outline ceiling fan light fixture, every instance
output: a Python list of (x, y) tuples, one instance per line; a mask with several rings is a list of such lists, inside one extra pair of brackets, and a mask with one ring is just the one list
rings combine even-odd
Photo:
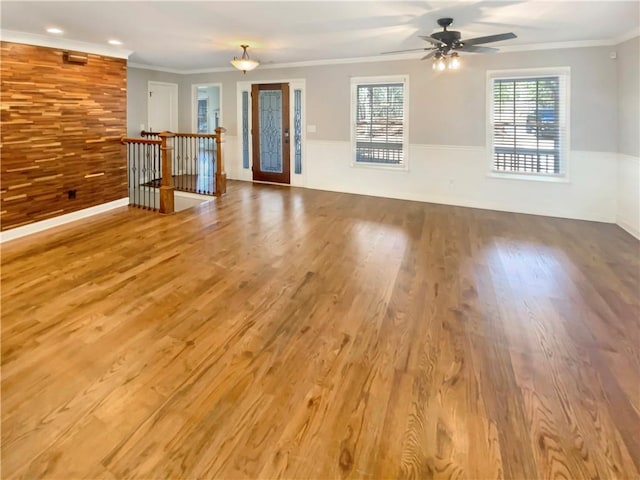
[(442, 52), (438, 51), (436, 51), (434, 56), (433, 58), (432, 69), (434, 70), (438, 70), (439, 68), (439, 63), (443, 56)]
[(455, 70), (460, 68), (461, 64), (459, 56), (455, 51), (454, 53), (452, 53), (448, 61), (448, 68), (451, 69)]
[(461, 68), (462, 64), (460, 57), (456, 51), (476, 53), (493, 53), (498, 51), (498, 48), (482, 46), (485, 44), (517, 38), (517, 35), (512, 32), (490, 35), (468, 39), (462, 39), (461, 32), (447, 29), (453, 22), (453, 18), (447, 17), (436, 20), (438, 24), (444, 30), (435, 32), (430, 35), (422, 35), (418, 36), (430, 44), (427, 48), (423, 48), (384, 52), (382, 53), (400, 53), (421, 50), (426, 51), (430, 50), (431, 52), (423, 56), (421, 60), (432, 58), (433, 62), (432, 67), (434, 71), (442, 71), (446, 69), (457, 70)]
[(247, 71), (251, 71), (258, 67), (260, 63), (256, 60), (249, 58), (248, 54), (247, 49), (250, 45), (240, 45), (243, 50), (242, 56), (240, 58), (236, 57), (230, 62), (232, 66), (246, 74)]
[(437, 71), (443, 71), (446, 69), (446, 65), (444, 57), (444, 55), (438, 55), (434, 60), (433, 69)]

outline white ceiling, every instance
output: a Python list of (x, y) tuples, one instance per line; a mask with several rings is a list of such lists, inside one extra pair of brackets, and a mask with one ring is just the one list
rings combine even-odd
[(638, 32), (640, 21), (640, 1), (547, 1), (525, 0), (481, 1), (290, 1), (140, 1), (128, 2), (106, 1), (3, 1), (1, 5), (1, 27), (5, 31), (53, 36), (45, 32), (46, 27), (55, 26), (64, 30), (63, 39), (105, 45), (108, 39), (115, 38), (123, 41), (122, 50), (131, 50), (130, 62), (185, 72), (229, 67), (229, 59), (241, 53), (240, 44), (248, 42), (250, 55), (265, 64), (279, 64), (376, 56), (385, 51), (428, 46), (417, 35), (427, 35), (439, 29), (436, 19), (449, 16), (454, 18), (453, 29), (459, 30), (465, 38), (513, 31), (519, 38), (491, 45), (505, 49), (515, 49), (533, 45), (543, 48), (566, 42), (610, 43)]

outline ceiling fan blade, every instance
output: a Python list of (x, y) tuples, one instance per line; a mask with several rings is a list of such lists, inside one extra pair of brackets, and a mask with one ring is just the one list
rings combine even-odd
[(462, 43), (466, 46), (476, 45), (481, 44), (517, 38), (515, 34), (511, 32), (507, 33), (493, 35), (462, 40)]
[(499, 51), (499, 49), (491, 47), (478, 46), (470, 45), (469, 46), (465, 44), (465, 45), (461, 47), (455, 48), (456, 51), (466, 52), (479, 53), (494, 53)]
[(431, 50), (431, 48), (427, 47), (422, 47), (424, 48), (420, 48), (401, 50), (393, 51), (381, 52), (381, 54), (392, 54), (403, 53), (407, 52), (420, 51)]
[(437, 39), (433, 38), (429, 36), (419, 36), (419, 38), (420, 38), (428, 42), (429, 42), (438, 47), (445, 45), (443, 42)]
[(434, 49), (434, 50), (428, 53), (428, 54), (421, 58), (421, 60), (425, 60), (430, 58), (434, 56), (436, 54), (437, 50), (438, 49)]

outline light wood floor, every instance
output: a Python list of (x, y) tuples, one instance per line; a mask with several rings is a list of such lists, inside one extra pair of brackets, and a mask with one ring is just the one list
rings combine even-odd
[(226, 197), (168, 217), (126, 208), (2, 246), (2, 478), (225, 478), (456, 478), (460, 479), (607, 478), (631, 479), (640, 476), (640, 243), (614, 225), (538, 217), (316, 191), (231, 182)]

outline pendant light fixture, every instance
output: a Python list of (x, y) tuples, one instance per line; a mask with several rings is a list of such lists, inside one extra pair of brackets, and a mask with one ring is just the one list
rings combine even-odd
[(250, 58), (247, 52), (247, 48), (249, 48), (249, 45), (240, 45), (243, 50), (242, 56), (240, 58), (236, 57), (230, 62), (232, 66), (246, 74), (246, 72), (254, 69), (259, 66), (259, 62)]

